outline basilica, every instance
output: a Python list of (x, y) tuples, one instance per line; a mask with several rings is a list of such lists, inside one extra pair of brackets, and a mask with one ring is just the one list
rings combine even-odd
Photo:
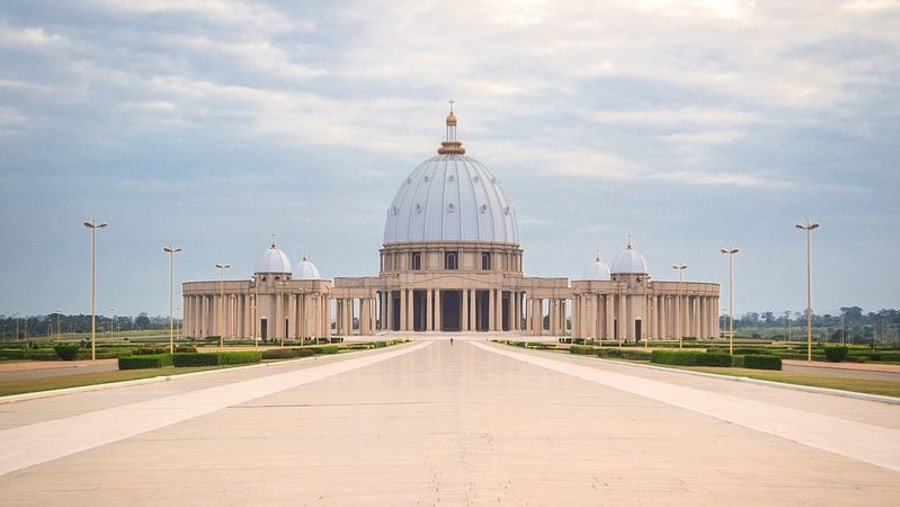
[(718, 337), (719, 285), (714, 283), (652, 280), (645, 260), (628, 238), (623, 249), (608, 266), (598, 255), (580, 279), (528, 277), (523, 273), (523, 249), (519, 242), (516, 213), (496, 177), (477, 160), (469, 156), (457, 136), (457, 118), (452, 109), (446, 119), (446, 135), (435, 156), (424, 161), (403, 180), (386, 213), (378, 276), (324, 279), (305, 253), (295, 266), (274, 240), (258, 259), (251, 279), (196, 281), (183, 283), (184, 333), (190, 337), (223, 336), (227, 339), (296, 339), (391, 333), (409, 334), (435, 332), (509, 333), (531, 336), (590, 338), (629, 342), (690, 337), (704, 339)]

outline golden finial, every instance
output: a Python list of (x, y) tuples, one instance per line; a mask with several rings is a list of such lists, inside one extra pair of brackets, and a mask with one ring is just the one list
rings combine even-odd
[(439, 154), (465, 154), (465, 148), (462, 147), (462, 142), (456, 139), (456, 134), (457, 118), (453, 111), (454, 100), (449, 100), (450, 112), (446, 119), (446, 125), (447, 131), (446, 140), (441, 143), (441, 147), (437, 149)]
[(272, 236), (271, 249), (276, 249), (276, 236), (275, 232), (272, 232)]
[(306, 261), (308, 260), (307, 256), (307, 252), (305, 248), (303, 248), (302, 253), (301, 261)]
[(633, 249), (632, 248), (632, 237), (631, 233), (628, 233), (627, 236), (627, 241), (626, 248), (629, 250)]
[(600, 250), (598, 247), (596, 250), (596, 262), (600, 262), (601, 260)]

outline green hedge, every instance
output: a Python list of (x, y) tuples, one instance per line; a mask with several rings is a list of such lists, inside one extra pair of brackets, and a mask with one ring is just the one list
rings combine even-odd
[(708, 353), (692, 351), (664, 350), (653, 350), (651, 354), (651, 362), (659, 364), (690, 366), (711, 366), (730, 367), (732, 364), (732, 357), (730, 354), (716, 353)]
[(74, 361), (77, 356), (81, 345), (55, 345), (54, 349), (58, 357), (63, 360), (68, 361)]
[(180, 353), (174, 355), (173, 362), (176, 367), (201, 366), (231, 365), (256, 363), (261, 361), (262, 357), (261, 353), (256, 351), (248, 351), (244, 352), (227, 352), (205, 353)]
[(173, 363), (173, 356), (170, 354), (159, 354), (155, 355), (145, 355), (127, 356), (119, 357), (118, 362), (119, 370), (142, 369), (148, 369), (161, 368), (165, 366), (171, 366)]
[(618, 358), (630, 360), (651, 360), (651, 352), (642, 350), (611, 348), (601, 348), (597, 350), (597, 356), (603, 358)]
[(261, 356), (262, 359), (286, 359), (295, 357), (294, 350), (285, 348), (283, 349), (271, 349), (262, 351)]
[(336, 345), (325, 345), (323, 346), (310, 347), (312, 351), (313, 349), (314, 354), (320, 355), (327, 354), (336, 354), (340, 352), (340, 347)]
[(824, 352), (826, 359), (830, 362), (841, 362), (847, 357), (849, 349), (845, 346), (824, 346)]
[[(782, 363), (781, 358), (772, 355), (754, 354), (743, 355), (743, 367), (753, 369), (776, 370), (782, 370)], [(735, 356), (736, 358), (741, 356)]]
[(596, 355), (597, 349), (590, 346), (576, 345), (572, 344), (569, 349), (570, 354), (583, 355)]
[(295, 357), (303, 358), (304, 357), (310, 357), (315, 355), (315, 352), (310, 348), (297, 348), (292, 350)]
[(20, 360), (25, 359), (26, 349), (0, 349), (0, 359), (11, 360)]

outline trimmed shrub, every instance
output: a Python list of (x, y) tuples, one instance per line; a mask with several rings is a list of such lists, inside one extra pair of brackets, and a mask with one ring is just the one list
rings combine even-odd
[(179, 367), (206, 366), (212, 366), (220, 364), (217, 353), (182, 353), (173, 355), (173, 362), (174, 366)]
[(2, 349), (0, 352), (0, 359), (25, 359), (26, 350), (22, 349)]
[(832, 362), (840, 362), (844, 360), (847, 356), (849, 349), (845, 346), (824, 346), (824, 353), (827, 361)]
[(743, 368), (745, 363), (744, 360), (745, 355), (733, 355), (732, 358), (732, 362), (731, 366), (737, 368)]
[(68, 361), (73, 361), (76, 359), (78, 352), (80, 348), (80, 345), (56, 345), (54, 349), (58, 357), (63, 360)]
[(262, 357), (261, 352), (251, 351), (245, 352), (227, 352), (205, 353), (185, 353), (175, 354), (173, 358), (173, 362), (176, 367), (206, 366), (246, 364), (260, 362)]
[(257, 363), (261, 361), (261, 353), (256, 351), (246, 351), (244, 352), (222, 352), (215, 354), (218, 356), (220, 365), (225, 365), (248, 364)]
[(132, 351), (132, 355), (153, 355), (166, 354), (170, 351), (168, 347), (140, 347), (142, 348), (137, 348)]
[(297, 348), (292, 350), (294, 356), (299, 358), (306, 357), (311, 357), (315, 355), (314, 351), (310, 348)]
[(590, 346), (576, 345), (572, 344), (569, 349), (570, 354), (583, 355), (593, 355), (596, 353), (596, 349)]
[(782, 362), (779, 357), (771, 355), (752, 354), (743, 356), (743, 367), (753, 369), (776, 370), (782, 370)]
[(692, 351), (664, 350), (653, 350), (651, 354), (651, 362), (659, 364), (690, 366), (709, 366), (730, 367), (732, 363), (732, 357), (730, 354), (718, 353), (707, 353)]
[(310, 347), (312, 351), (313, 349), (314, 354), (320, 355), (327, 354), (336, 354), (340, 352), (340, 347), (336, 345), (325, 345), (323, 346)]
[(262, 351), (261, 356), (262, 359), (286, 359), (295, 357), (293, 349), (271, 349)]
[(173, 363), (173, 356), (170, 354), (159, 354), (157, 355), (145, 355), (127, 356), (119, 357), (118, 362), (118, 367), (120, 370), (141, 369), (148, 369), (161, 368), (165, 366), (171, 366)]
[(196, 347), (183, 345), (180, 345), (175, 347), (175, 352), (178, 353), (197, 353), (197, 351)]
[(651, 359), (651, 352), (642, 350), (613, 348), (601, 348), (596, 350), (598, 357), (605, 358), (611, 358), (648, 361)]
[(41, 348), (39, 349), (31, 349), (26, 351), (24, 355), (24, 359), (34, 360), (39, 361), (54, 361), (59, 359), (59, 356), (53, 348)]

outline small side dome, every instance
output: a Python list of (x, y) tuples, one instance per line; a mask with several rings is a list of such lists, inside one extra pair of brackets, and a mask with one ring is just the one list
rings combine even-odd
[(318, 280), (322, 279), (319, 271), (315, 265), (310, 261), (309, 261), (304, 251), (304, 253), (294, 270), (294, 279), (309, 280)]
[(612, 274), (637, 274), (644, 275), (648, 274), (647, 264), (643, 257), (640, 253), (633, 249), (629, 235), (626, 250), (617, 255), (612, 264), (610, 270)]
[(283, 251), (277, 248), (274, 239), (271, 245), (258, 259), (255, 265), (254, 273), (271, 273), (292, 275), (293, 273), (291, 266), (291, 262), (289, 258)]
[(594, 262), (593, 262), (585, 269), (583, 277), (584, 280), (610, 280), (610, 268), (603, 262), (598, 254)]

